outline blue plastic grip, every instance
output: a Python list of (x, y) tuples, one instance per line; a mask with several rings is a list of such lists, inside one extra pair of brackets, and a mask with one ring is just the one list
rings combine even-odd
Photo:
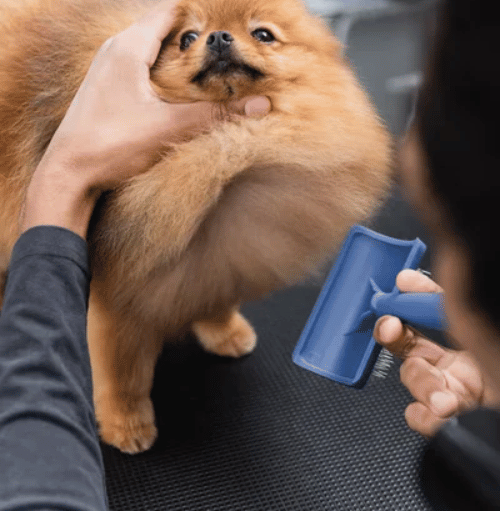
[(443, 295), (439, 293), (388, 293), (378, 292), (373, 297), (370, 304), (373, 311), (379, 316), (387, 314), (397, 316), (402, 320), (415, 326), (419, 326), (435, 330), (442, 330), (446, 329)]

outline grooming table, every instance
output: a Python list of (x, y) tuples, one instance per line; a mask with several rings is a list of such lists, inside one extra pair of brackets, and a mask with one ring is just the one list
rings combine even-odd
[[(133, 456), (123, 454), (107, 445), (103, 447), (111, 509), (116, 511), (157, 510), (221, 511), (253, 510), (425, 511), (429, 509), (418, 487), (418, 465), (425, 441), (406, 427), (403, 411), (411, 398), (399, 381), (398, 362), (394, 360), (384, 377), (373, 375), (363, 391), (345, 387), (296, 366), (291, 362), (291, 354), (319, 291), (319, 283), (282, 291), (261, 302), (248, 304), (243, 311), (256, 328), (260, 341), (254, 353), (240, 360), (224, 359), (204, 353), (193, 340), (165, 349), (157, 368), (153, 393), (160, 438), (149, 452)], [(401, 200), (396, 195), (371, 227), (392, 236), (413, 238), (418, 235), (428, 244), (425, 234)]]

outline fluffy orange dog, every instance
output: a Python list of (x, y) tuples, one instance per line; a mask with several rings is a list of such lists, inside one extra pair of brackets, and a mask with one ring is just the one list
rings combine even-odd
[[(221, 103), (248, 95), (265, 95), (271, 99), (272, 112), (263, 119), (228, 120), (210, 132), (170, 149), (157, 164), (104, 199), (89, 235), (93, 269), (88, 326), (96, 411), (103, 440), (129, 453), (149, 449), (156, 437), (153, 408), (149, 397), (155, 364), (165, 340), (193, 330), (204, 349), (217, 354), (236, 357), (251, 352), (257, 335), (237, 310), (240, 303), (301, 280), (318, 270), (341, 241), (349, 227), (370, 215), (388, 192), (390, 177), (390, 142), (371, 105), (342, 57), (340, 45), (321, 22), (308, 14), (299, 0), (180, 0), (175, 26), (166, 40), (151, 75), (157, 91), (169, 102), (208, 100)], [(94, 54), (106, 39), (130, 25), (152, 7), (150, 0), (2, 0), (0, 11), (0, 270), (3, 276), (17, 233), (17, 223), (27, 183), (86, 73)]]

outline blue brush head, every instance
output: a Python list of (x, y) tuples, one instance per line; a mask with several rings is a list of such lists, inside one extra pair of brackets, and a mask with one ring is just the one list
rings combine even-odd
[(343, 384), (359, 388), (363, 387), (370, 375), (381, 348), (372, 337), (373, 327), (378, 316), (371, 307), (372, 299), (376, 293), (389, 293), (393, 296), (399, 294), (395, 284), (397, 274), (404, 268), (417, 268), (426, 249), (425, 243), (418, 239), (410, 241), (397, 239), (386, 236), (361, 226), (354, 226), (347, 237), (339, 255), (326, 280), (293, 353), (293, 361), (300, 366)]

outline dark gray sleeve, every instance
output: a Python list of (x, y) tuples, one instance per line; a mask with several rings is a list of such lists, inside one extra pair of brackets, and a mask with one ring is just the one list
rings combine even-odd
[(89, 273), (87, 246), (84, 240), (70, 231), (57, 227), (44, 226), (31, 229), (22, 235), (15, 246), (9, 268), (3, 307), (0, 317), (0, 510), (107, 510), (103, 463), (97, 435), (92, 397), (91, 369), (86, 338), (86, 316), (88, 303)]

